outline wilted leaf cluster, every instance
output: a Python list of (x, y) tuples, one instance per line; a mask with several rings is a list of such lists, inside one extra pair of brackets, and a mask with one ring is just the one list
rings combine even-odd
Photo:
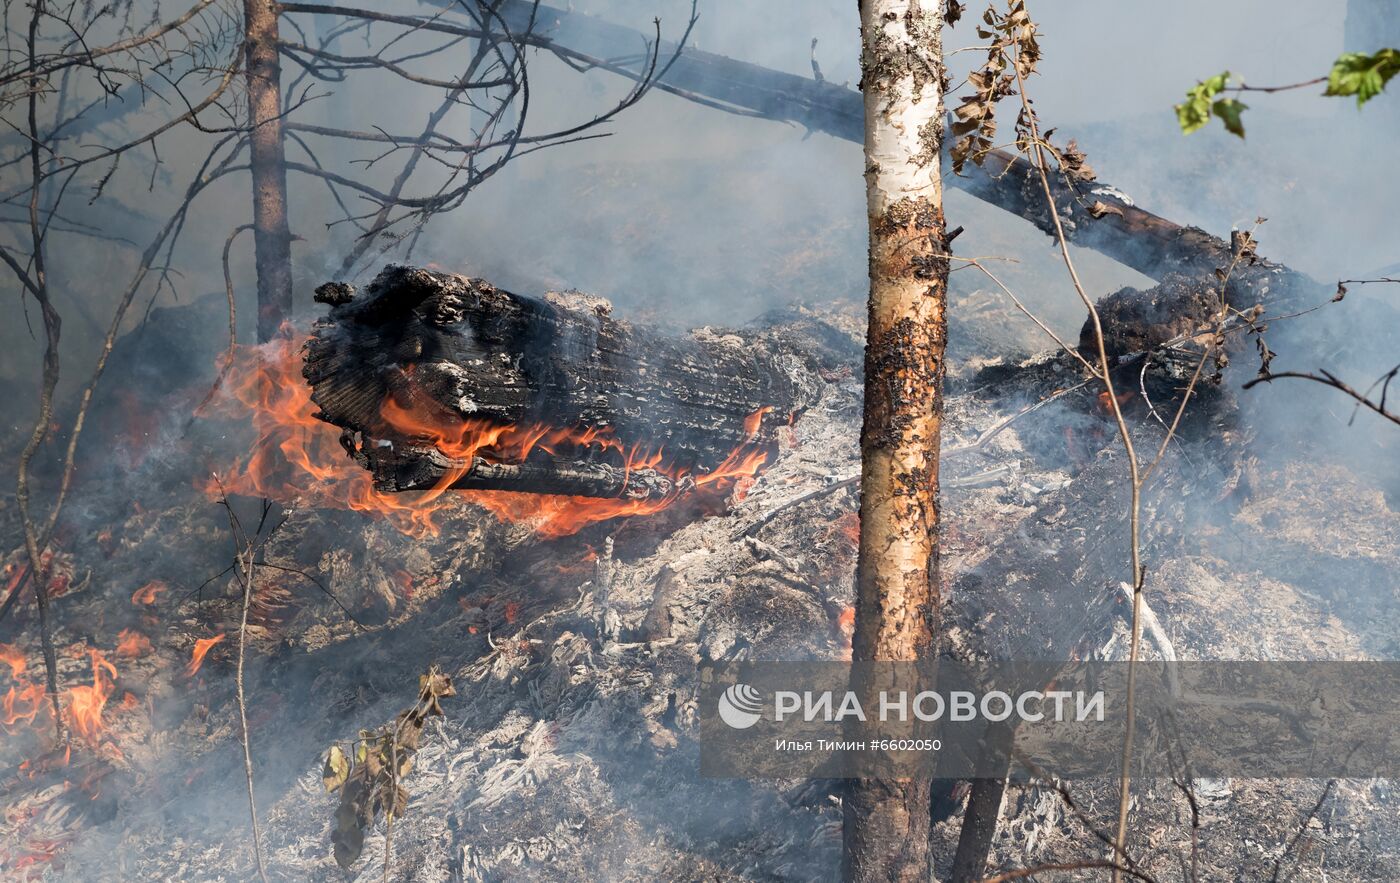
[(996, 132), (995, 106), (1001, 99), (1016, 94), (1017, 74), (1022, 80), (1033, 73), (1040, 58), (1040, 51), (1036, 36), (1036, 26), (1026, 10), (1023, 0), (1011, 0), (1004, 15), (991, 6), (983, 13), (983, 25), (976, 28), (979, 39), (988, 40), (987, 59), (983, 66), (967, 76), (971, 92), (954, 111), (953, 135), (957, 138), (951, 152), (955, 174), (960, 172), (969, 158), (978, 163), (984, 154), (993, 149)]
[[(968, 160), (980, 164), (988, 152), (994, 149), (997, 124), (995, 117), (996, 104), (1003, 99), (1018, 94), (1016, 86), (1034, 73), (1041, 58), (1036, 24), (1029, 16), (1023, 0), (1008, 0), (1006, 13), (1000, 13), (994, 6), (987, 9), (977, 30), (978, 38), (989, 41), (987, 62), (967, 77), (971, 92), (954, 111), (953, 134), (956, 140), (951, 150), (954, 173), (960, 173)], [(1091, 181), (1096, 175), (1073, 139), (1062, 150), (1049, 143), (1053, 129), (1036, 138), (1034, 113), (1028, 100), (1023, 102), (1016, 123), (1016, 147), (1027, 153), (1037, 144), (1052, 154), (1066, 177), (1072, 181)]]
[(335, 859), (345, 869), (355, 862), (362, 852), (365, 833), (383, 812), (389, 821), (403, 816), (410, 794), (400, 783), (411, 769), (426, 719), (443, 714), (438, 700), (455, 694), (450, 677), (434, 666), (420, 678), (418, 699), (415, 705), (396, 716), (394, 723), (379, 730), (362, 730), (351, 746), (334, 745), (329, 749), (322, 774), (323, 783), (328, 792), (340, 791), (341, 800), (335, 814), (336, 825), (332, 837)]

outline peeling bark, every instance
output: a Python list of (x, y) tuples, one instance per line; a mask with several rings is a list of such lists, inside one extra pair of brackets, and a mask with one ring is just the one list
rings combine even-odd
[[(940, 177), (942, 127), (941, 3), (930, 0), (867, 0), (861, 4), (870, 285), (862, 440), (861, 529), (853, 660), (908, 661), (929, 656), (937, 614), (938, 457), (946, 335), (946, 284), (948, 268)], [(893, 779), (853, 781), (844, 804), (844, 878), (858, 881), (922, 881), (928, 879), (929, 780)]]

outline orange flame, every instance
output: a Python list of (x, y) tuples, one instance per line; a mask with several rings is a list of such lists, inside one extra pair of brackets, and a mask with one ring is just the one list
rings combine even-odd
[(757, 437), (761, 428), (762, 418), (774, 409), (770, 406), (763, 406), (748, 416), (744, 422), (745, 437), (747, 441), (752, 441)]
[(41, 685), (35, 683), (26, 685), (21, 691), (12, 685), (0, 702), (0, 724), (8, 729), (21, 721), (32, 724), (42, 707), (45, 693)]
[(27, 574), (27, 563), (15, 561), (5, 565), (3, 572), (4, 583), (3, 596), (7, 598), (14, 592), (21, 581)]
[[(1098, 393), (1097, 401), (1100, 408), (1107, 413), (1113, 413), (1112, 400), (1107, 390)], [(1131, 389), (1124, 392), (1113, 395), (1120, 407), (1125, 404), (1133, 398), (1135, 394)]]
[(22, 677), (27, 669), (27, 659), (23, 652), (13, 645), (0, 644), (0, 661), (8, 665), (11, 670), (11, 677), (17, 681)]
[(147, 583), (136, 591), (132, 596), (132, 603), (140, 605), (152, 605), (156, 603), (157, 595), (167, 590), (168, 587), (161, 581), (156, 580)]
[(117, 669), (96, 649), (89, 650), (93, 674), (93, 684), (75, 686), (65, 691), (68, 698), (68, 713), (75, 732), (91, 744), (96, 745), (103, 730), (102, 713), (114, 688)]
[(836, 629), (840, 644), (840, 658), (844, 660), (851, 660), (856, 611), (855, 606), (849, 606), (844, 608), (838, 616), (836, 622)]
[(852, 547), (859, 546), (861, 528), (859, 512), (853, 511), (843, 514), (835, 523), (836, 530)]
[(119, 632), (115, 652), (118, 658), (127, 659), (133, 659), (150, 654), (153, 648), (149, 638), (143, 634), (132, 629), (125, 629)]
[[(97, 747), (104, 731), (103, 712), (114, 690), (118, 671), (100, 650), (74, 645), (79, 657), (86, 651), (92, 667), (92, 685), (76, 685), (63, 691), (60, 704), (72, 731), (91, 746)], [(12, 686), (4, 697), (0, 697), (0, 724), (8, 731), (21, 722), (34, 726), (40, 713), (49, 708), (45, 688), (40, 682), (32, 682), (19, 687)], [(6, 653), (5, 658), (17, 678), (25, 669), (15, 665), (15, 659)], [(67, 754), (59, 765), (67, 764)], [(22, 665), (24, 661), (22, 655), (18, 660)], [(134, 634), (128, 630), (123, 635)], [(143, 640), (145, 636), (135, 635)]]
[[(21, 686), (12, 685), (4, 696), (0, 698), (0, 722), (7, 730), (21, 721), (32, 723), (41, 709), (44, 691), (40, 685), (21, 682)], [(9, 666), (12, 680), (20, 681), (27, 670), (27, 659), (23, 652), (13, 645), (0, 644), (0, 660)]]
[(336, 428), (314, 417), (316, 409), (301, 373), (300, 344), (290, 333), (257, 347), (239, 347), (227, 386), (211, 407), (221, 415), (251, 421), (259, 433), (249, 457), (204, 486), (210, 496), (231, 493), (288, 501), (296, 499), (315, 507), (353, 509), (386, 518), (400, 530), (414, 536), (436, 536), (440, 530), (435, 516), (466, 502), (482, 506), (502, 521), (529, 524), (539, 535), (550, 538), (572, 534), (592, 523), (625, 516), (654, 514), (674, 504), (682, 492), (644, 500), (533, 494), (485, 490), (447, 491), (478, 455), (496, 462), (521, 462), (534, 450), (590, 449), (616, 454), (625, 470), (656, 469), (674, 480), (690, 478), (697, 489), (719, 497), (732, 488), (740, 499), (745, 487), (767, 460), (767, 453), (753, 443), (770, 408), (760, 408), (745, 420), (746, 441), (715, 469), (696, 475), (668, 465), (661, 451), (625, 445), (605, 429), (498, 424), (471, 418), (446, 427), (411, 412), (389, 398), (380, 412), (388, 427), (409, 437), (423, 439), (464, 466), (447, 472), (434, 488), (415, 493), (382, 493), (373, 489), (371, 475), (344, 454)]
[(211, 648), (220, 642), (226, 637), (226, 633), (221, 633), (211, 638), (197, 639), (194, 646), (191, 660), (186, 669), (186, 677), (193, 677), (201, 668), (205, 658)]

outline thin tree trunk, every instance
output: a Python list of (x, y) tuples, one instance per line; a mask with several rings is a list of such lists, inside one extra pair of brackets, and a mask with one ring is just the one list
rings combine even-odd
[(289, 228), (281, 101), (278, 16), (280, 6), (272, 0), (244, 0), (246, 71), (249, 109), (251, 170), (253, 194), (255, 249), (258, 297), (257, 330), (259, 342), (270, 340), (292, 312), (291, 239)]
[[(998, 778), (982, 778), (973, 780), (954, 858), (950, 883), (974, 883), (982, 879), (996, 829), (1006, 784), (1005, 774)], [(1009, 755), (1015, 730), (1007, 726), (1000, 726), (988, 733), (988, 753)]]
[[(939, 169), (943, 129), (940, 0), (862, 0), (862, 88), (864, 93), (867, 202), (870, 231), (870, 299), (865, 371), (865, 411), (862, 438), (861, 531), (853, 660), (908, 661), (929, 656), (938, 606), (938, 462), (946, 331), (945, 305), (948, 266)], [(929, 779), (855, 780), (844, 803), (843, 877), (856, 881), (927, 881), (929, 874)]]
[[(45, 548), (53, 530), (40, 530), (30, 508), (29, 465), (49, 432), (60, 367), (59, 345), (61, 334), (61, 319), (49, 295), (45, 256), (44, 228), (39, 215), (42, 181), (41, 148), (44, 144), (38, 123), (37, 109), (41, 93), (41, 80), (35, 75), (30, 77), (27, 111), (30, 168), (32, 183), (28, 205), (28, 216), (32, 248), (31, 256), (32, 278), (30, 289), (41, 310), (46, 340), (44, 352), (39, 411), (32, 433), (20, 456), (17, 475), (16, 498), (20, 510), (29, 562), (30, 577), (34, 587), (46, 677), (46, 691), (52, 707), (57, 744), (66, 744), (67, 736), (60, 697), (60, 688), (49, 601), (49, 563), (45, 558)], [(45, 3), (40, 0), (33, 4), (27, 39), (28, 58), (31, 69), (36, 65), (40, 23), (46, 12)]]

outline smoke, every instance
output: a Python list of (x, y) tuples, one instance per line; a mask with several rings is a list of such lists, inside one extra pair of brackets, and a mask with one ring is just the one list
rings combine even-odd
[[(672, 326), (739, 325), (775, 308), (802, 302), (856, 309), (867, 291), (861, 145), (780, 123), (734, 116), (656, 91), (603, 128), (610, 136), (532, 153), (485, 182), (459, 209), (430, 222), (411, 259), (482, 277), (521, 293), (573, 288), (609, 298), (621, 317)], [(1267, 0), (1125, 4), (1120, 0), (1034, 1), (1029, 8), (1042, 24), (1045, 61), (1033, 86), (1037, 107), (1059, 142), (1077, 137), (1100, 177), (1164, 217), (1222, 234), (1264, 215), (1260, 253), (1323, 280), (1366, 277), (1400, 262), (1390, 218), (1400, 190), (1384, 148), (1399, 130), (1400, 95), (1384, 94), (1358, 113), (1352, 102), (1318, 97), (1316, 89), (1247, 97), (1245, 142), (1213, 127), (1182, 137), (1170, 108), (1197, 79), (1229, 69), (1262, 86), (1318, 77), (1344, 47), (1344, 1), (1281, 5)], [(143, 551), (95, 577), (115, 596), (157, 576), (187, 591), (227, 563), (225, 525), (203, 499), (160, 510), (243, 439), (225, 427), (188, 432), (191, 387), (202, 393), (226, 341), (221, 250), (230, 231), (249, 217), (246, 179), (224, 181), (200, 198), (172, 258), (178, 287), (148, 285), (99, 391), (79, 479), (102, 479), (75, 492), (66, 524), (78, 540), (144, 507), (127, 541)], [(404, 660), (491, 653), (487, 635), (399, 630), (327, 653), (325, 626), (292, 657), (252, 655), (249, 690), (276, 699), (277, 732), (259, 731), (260, 799), (280, 798), (324, 746), (301, 738), (388, 719), (404, 704)], [(1389, 495), (1390, 510), (1371, 513), (1376, 521), (1394, 517), (1396, 429), (1324, 388), (1292, 380), (1240, 394), (1254, 366), (1242, 360), (1228, 380), (1257, 458), (1273, 469), (1311, 461), (1342, 462)], [(826, 80), (853, 86), (858, 78), (857, 5), (849, 0), (703, 0), (692, 46), (801, 75), (813, 75), (813, 57)], [(525, 567), (472, 556), (504, 536), (470, 524), (425, 552), (386, 527), (367, 529), (356, 512), (294, 523), (274, 551), (278, 564), (342, 574), (357, 585), (379, 586), (409, 571), (417, 581), (450, 568), (531, 583)], [(1075, 340), (1084, 315), (1049, 239), (1019, 219), (950, 188), (948, 223), (965, 227), (957, 253), (995, 258), (998, 274), (1061, 336)], [(1334, 369), (1360, 387), (1395, 362), (1395, 336), (1375, 318), (1394, 317), (1395, 286), (1355, 286), (1347, 299), (1270, 332), (1281, 367)], [(53, 272), (65, 320), (65, 399), (85, 377), (133, 259), (128, 245), (88, 238), (66, 251)], [(160, 142), (160, 158), (134, 157), (84, 219), (104, 231), (142, 244), (168, 212), (205, 145), (201, 136), (176, 131)], [(1053, 345), (971, 269), (952, 277), (952, 373), (974, 358), (1016, 358)], [(334, 273), (354, 231), (323, 226), (336, 207), (322, 184), (292, 178), (298, 318), (320, 315), (309, 293)], [(224, 733), (200, 721), (221, 751), (206, 761), (178, 760), (199, 775), (193, 787), (171, 787), (170, 826), (181, 831), (193, 814), (215, 818), (205, 841), (242, 836), (241, 769)], [(532, 53), (530, 130), (548, 130), (614, 104), (632, 84), (602, 70), (580, 75), (545, 53)], [(327, 125), (413, 131), (441, 99), (432, 89), (387, 93), (371, 100), (321, 84), (306, 118)], [(628, 778), (627, 761), (597, 749), (619, 802), (636, 804), (639, 817), (675, 818), (685, 795), (703, 795), (682, 827), (703, 841), (730, 809), (709, 785), (669, 794), (663, 778)], [(43, 338), (22, 320), (0, 326), (0, 384), (13, 404), (5, 429), (10, 442), (26, 433)], [(690, 11), (680, 0), (579, 0), (573, 8), (648, 33), (656, 16), (666, 40), (679, 37)], [(1091, 296), (1152, 281), (1092, 251), (1073, 250)], [(231, 273), (247, 339), (254, 302), (250, 236), (233, 247)], [(949, 51), (973, 44), (976, 5), (944, 39)], [(585, 720), (563, 745), (577, 753), (594, 749), (568, 741), (610, 735), (604, 723)], [(1038, 430), (1063, 450), (1062, 431), (1104, 421), (1082, 415)], [(111, 829), (84, 848), (95, 862), (123, 833)], [(954, 83), (980, 58), (972, 50), (953, 55)], [(1310, 588), (1329, 559), (1306, 548)], [(180, 711), (210, 694), (159, 695)], [(388, 168), (359, 166), (365, 181), (385, 184)], [(408, 615), (379, 598), (378, 621)], [(1361, 621), (1366, 611), (1338, 597), (1336, 608)], [(505, 602), (481, 601), (498, 626)], [(204, 676), (228, 675), (225, 660), (208, 663)], [(480, 739), (495, 723), (453, 730)], [(445, 621), (456, 613), (455, 600), (431, 611)], [(226, 578), (209, 589), (214, 598), (231, 592)], [(332, 604), (301, 583), (320, 608)], [(121, 811), (159, 810), (142, 801)]]

